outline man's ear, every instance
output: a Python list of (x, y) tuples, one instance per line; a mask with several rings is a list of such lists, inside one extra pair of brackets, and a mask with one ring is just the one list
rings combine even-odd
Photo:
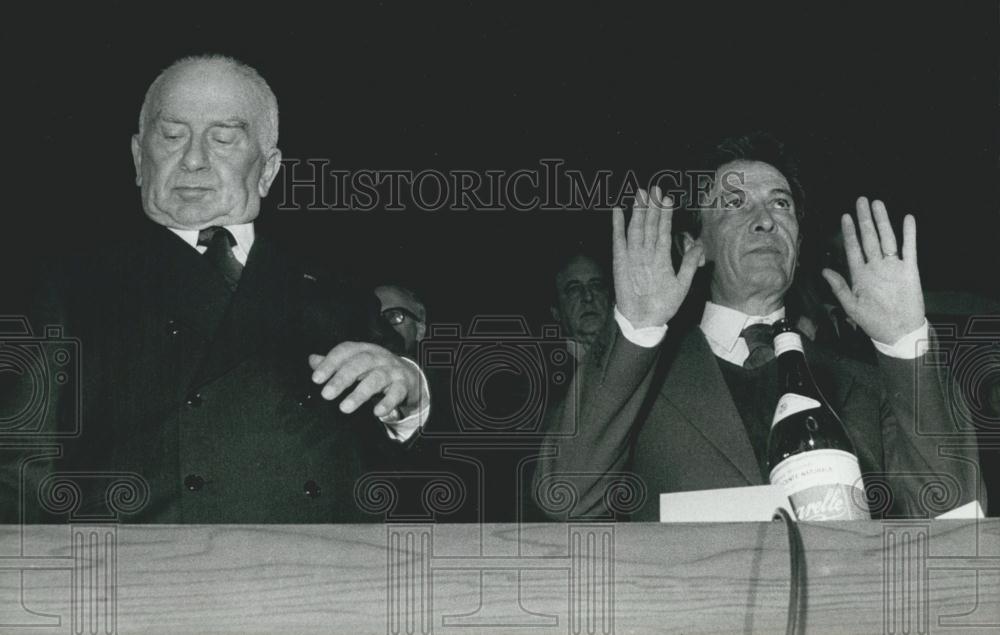
[(272, 184), (280, 169), (282, 156), (281, 152), (278, 148), (274, 148), (267, 157), (258, 182), (258, 191), (261, 198), (266, 197)]
[(426, 325), (422, 322), (416, 322), (416, 337), (417, 343), (424, 339), (426, 332)]
[[(688, 232), (684, 232), (682, 235), (682, 248), (684, 255), (697, 244), (701, 242), (700, 240), (695, 238)], [(706, 259), (704, 250), (703, 248), (701, 258), (698, 264), (699, 268), (706, 264)]]
[(558, 308), (554, 306), (550, 306), (550, 311), (552, 318), (558, 322), (562, 322), (561, 314)]
[(142, 186), (141, 168), (142, 152), (140, 140), (138, 134), (134, 134), (131, 138), (131, 148), (136, 176), (136, 186)]

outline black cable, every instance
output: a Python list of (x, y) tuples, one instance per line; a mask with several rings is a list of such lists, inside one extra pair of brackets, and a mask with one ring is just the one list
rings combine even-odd
[(795, 521), (784, 508), (779, 508), (774, 512), (773, 520), (782, 520), (787, 530), (790, 560), (790, 585), (786, 629), (786, 635), (796, 635), (799, 631), (799, 613), (805, 611), (801, 601), (805, 598), (805, 565), (801, 535)]

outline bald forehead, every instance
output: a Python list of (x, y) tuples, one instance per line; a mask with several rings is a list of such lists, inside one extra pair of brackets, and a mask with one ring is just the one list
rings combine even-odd
[(231, 64), (221, 60), (207, 60), (190, 62), (169, 70), (155, 88), (149, 114), (150, 121), (171, 120), (189, 123), (210, 123), (224, 122), (242, 124), (255, 137), (264, 125), (265, 113), (265, 104), (255, 84)]

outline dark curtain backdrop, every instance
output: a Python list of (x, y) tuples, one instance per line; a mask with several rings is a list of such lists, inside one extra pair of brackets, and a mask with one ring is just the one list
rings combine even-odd
[[(562, 158), (570, 169), (652, 172), (681, 166), (694, 143), (747, 129), (772, 129), (801, 151), (811, 213), (821, 226), (852, 206), (859, 193), (883, 197), (897, 220), (907, 211), (918, 215), (922, 276), (927, 287), (996, 295), (1000, 228), (998, 181), (998, 11), (996, 2), (848, 4), (699, 3), (651, 11), (609, 4), (602, 10), (445, 4), (430, 9), (379, 2), (351, 6), (292, 3), (226, 9), (167, 5), (141, 14), (125, 2), (83, 12), (8, 12), (3, 29), (6, 159), (6, 211), (1, 248), (4, 312), (16, 312), (39, 262), (86, 244), (120, 241), (142, 216), (128, 147), (145, 89), (159, 70), (181, 55), (210, 51), (232, 54), (258, 68), (280, 98), (281, 146), (287, 159), (327, 159), (339, 169), (535, 169), (542, 158)], [(381, 212), (283, 211), (274, 209), (282, 184), (280, 176), (260, 222), (290, 247), (368, 281), (399, 277), (424, 291), (434, 320), (466, 322), (474, 313), (522, 313), (535, 323), (547, 316), (550, 259), (567, 243), (583, 240), (606, 252), (611, 219), (606, 211)]]

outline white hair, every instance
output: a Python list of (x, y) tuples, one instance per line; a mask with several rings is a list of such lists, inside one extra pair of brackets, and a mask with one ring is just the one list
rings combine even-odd
[(268, 84), (254, 68), (234, 58), (218, 54), (204, 54), (181, 58), (162, 71), (147, 89), (139, 115), (139, 138), (143, 137), (148, 118), (150, 114), (149, 109), (165, 79), (173, 72), (187, 65), (206, 62), (224, 64), (247, 80), (254, 86), (265, 109), (264, 126), (258, 132), (258, 140), (262, 149), (266, 152), (276, 148), (278, 139), (278, 106), (276, 97)]

